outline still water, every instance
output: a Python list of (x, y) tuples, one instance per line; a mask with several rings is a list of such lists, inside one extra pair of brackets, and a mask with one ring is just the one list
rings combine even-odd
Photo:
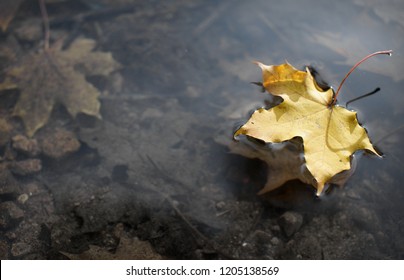
[[(3, 258), (84, 258), (83, 251), (87, 258), (186, 258), (351, 259), (402, 259), (404, 255), (404, 189), (403, 182), (404, 152), (402, 148), (404, 117), (404, 57), (404, 2), (395, 0), (306, 1), (103, 1), (58, 1), (47, 4), (51, 25), (51, 45), (67, 39), (88, 38), (95, 40), (95, 51), (110, 52), (120, 67), (107, 75), (87, 75), (86, 79), (100, 91), (101, 119), (80, 115), (73, 119), (63, 107), (55, 107), (48, 123), (32, 137), (42, 143), (60, 129), (72, 131), (82, 147), (78, 152), (55, 159), (43, 154), (32, 156), (42, 161), (40, 173), (23, 176), (14, 175), (19, 189), (2, 194), (2, 204), (20, 209), (22, 214), (2, 229)], [(357, 111), (360, 123), (366, 128), (372, 141), (385, 156), (381, 159), (365, 154), (360, 157), (356, 171), (343, 188), (334, 188), (318, 199), (314, 189), (297, 181), (289, 182), (275, 192), (260, 196), (255, 194), (265, 183), (268, 170), (262, 162), (229, 153), (228, 145), (235, 128), (247, 120), (253, 109), (265, 106), (270, 98), (251, 82), (261, 81), (261, 72), (251, 61), (260, 61), (266, 64), (281, 64), (286, 60), (297, 68), (313, 66), (330, 86), (336, 88), (352, 66), (363, 57), (375, 51), (393, 49), (393, 55), (375, 57), (361, 65), (347, 80), (339, 96), (339, 105), (380, 87), (377, 94), (350, 104), (349, 108)], [(1, 35), (0, 45), (16, 39), (21, 48), (20, 55), (40, 49), (42, 37), (23, 37), (21, 29), (30, 24), (29, 19), (41, 25), (39, 7), (25, 4), (21, 6), (6, 32)], [(15, 103), (9, 93), (0, 95), (2, 114), (7, 117)], [(134, 241), (147, 245), (145, 251), (136, 251)], [(10, 135), (22, 134), (21, 126), (15, 125)], [(24, 194), (28, 194), (28, 201), (17, 200)], [(126, 251), (118, 245), (127, 242)], [(79, 21), (77, 15), (88, 15)]]

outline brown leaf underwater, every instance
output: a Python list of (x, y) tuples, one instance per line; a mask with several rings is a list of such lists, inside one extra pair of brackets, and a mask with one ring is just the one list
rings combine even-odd
[(33, 136), (38, 129), (42, 127), (47, 123), (53, 108), (57, 104), (63, 104), (71, 116), (75, 117), (78, 113), (82, 113), (101, 118), (99, 111), (100, 107), (100, 103), (98, 99), (100, 93), (92, 84), (86, 81), (86, 75), (102, 75), (106, 76), (120, 67), (120, 64), (115, 61), (110, 53), (98, 51), (92, 51), (95, 46), (95, 41), (90, 39), (80, 38), (74, 41), (67, 50), (56, 49), (52, 48), (46, 51), (43, 50), (36, 53), (30, 53), (23, 56), (7, 71), (5, 80), (0, 85), (0, 89), (18, 88), (21, 93), (13, 113), (14, 115), (19, 117), (23, 120), (26, 130), (27, 136)]

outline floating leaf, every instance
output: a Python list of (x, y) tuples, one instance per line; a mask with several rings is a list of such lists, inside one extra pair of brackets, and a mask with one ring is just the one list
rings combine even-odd
[(88, 39), (77, 39), (67, 50), (55, 49), (28, 54), (22, 57), (16, 65), (7, 71), (7, 74), (3, 84), (0, 84), (0, 89), (10, 88), (13, 86), (20, 89), (21, 93), (18, 101), (14, 109), (14, 115), (21, 117), (25, 125), (28, 137), (34, 135), (37, 130), (46, 124), (55, 105), (59, 103), (64, 105), (70, 114), (74, 117), (79, 113), (83, 113), (101, 118), (99, 113), (100, 105), (98, 98), (99, 92), (93, 85), (86, 81), (85, 75), (107, 75), (119, 67), (119, 65), (112, 57), (111, 53), (107, 53), (98, 51), (92, 51), (95, 45), (95, 41)]
[(307, 168), (316, 180), (313, 184), (317, 189), (317, 194), (321, 194), (326, 183), (330, 182), (334, 175), (351, 168), (350, 161), (351, 155), (357, 150), (366, 149), (378, 155), (371, 143), (364, 128), (359, 125), (356, 113), (340, 106), (334, 105), (334, 93), (332, 89), (322, 90), (316, 83), (309, 70), (299, 71), (288, 63), (276, 66), (268, 66), (261, 63), (257, 63), (263, 72), (263, 87), (272, 94), (284, 98), (282, 103), (270, 109), (260, 109), (256, 110), (246, 124), (235, 132), (235, 136), (246, 135), (265, 142), (278, 143), (298, 137), (302, 137), (304, 148), (304, 157)]

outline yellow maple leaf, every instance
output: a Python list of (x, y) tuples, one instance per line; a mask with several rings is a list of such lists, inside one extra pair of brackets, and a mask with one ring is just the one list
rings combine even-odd
[(345, 108), (334, 104), (334, 93), (331, 88), (325, 91), (318, 86), (309, 70), (299, 71), (288, 63), (275, 66), (268, 66), (261, 63), (257, 63), (263, 72), (263, 87), (272, 94), (283, 98), (283, 102), (273, 108), (256, 110), (246, 124), (235, 132), (235, 137), (239, 135), (246, 135), (267, 142), (277, 143), (289, 140), (295, 137), (303, 138), (304, 154), (307, 168), (316, 180), (313, 185), (317, 190), (318, 195), (322, 193), (325, 184), (330, 181), (333, 176), (345, 170), (350, 170), (350, 157), (357, 150), (367, 150), (379, 155), (372, 145), (364, 128), (359, 125), (356, 113)]

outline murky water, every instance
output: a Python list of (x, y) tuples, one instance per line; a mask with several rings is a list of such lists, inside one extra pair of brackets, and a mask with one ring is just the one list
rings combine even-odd
[[(404, 87), (404, 4), (399, 1), (309, 1), (140, 1), (81, 1), (80, 5), (67, 1), (47, 5), (51, 21), (81, 13), (96, 13), (79, 24), (51, 24), (52, 43), (75, 32), (72, 39), (83, 37), (95, 39), (97, 50), (111, 53), (122, 67), (107, 77), (87, 77), (100, 91), (102, 121), (80, 116), (76, 119), (70, 118), (63, 108), (56, 108), (48, 124), (35, 135), (39, 140), (60, 127), (74, 132), (81, 145), (80, 152), (55, 160), (43, 155), (34, 156), (42, 161), (42, 171), (35, 175), (15, 177), (21, 186), (18, 191), (3, 194), (2, 202), (13, 202), (24, 214), (2, 230), (6, 258), (60, 258), (72, 254), (80, 254), (94, 244), (113, 254), (122, 236), (115, 228), (123, 224), (125, 235), (149, 242), (155, 253), (170, 258), (202, 258), (353, 259), (396, 259), (404, 257), (404, 225), (403, 149), (404, 130), (394, 130), (403, 125)], [(267, 64), (280, 64), (286, 60), (299, 69), (311, 64), (330, 85), (336, 88), (347, 72), (360, 59), (373, 51), (393, 49), (393, 56), (376, 56), (362, 65), (348, 78), (338, 99), (340, 104), (380, 87), (378, 94), (350, 104), (350, 108), (358, 111), (359, 120), (367, 130), (371, 139), (384, 154), (383, 160), (371, 155), (361, 155), (357, 169), (344, 188), (334, 188), (319, 199), (315, 197), (313, 188), (296, 181), (289, 182), (281, 189), (261, 197), (255, 194), (264, 185), (267, 171), (263, 163), (231, 154), (225, 144), (230, 139), (235, 127), (246, 121), (252, 110), (264, 106), (268, 96), (250, 83), (261, 80), (260, 70), (251, 62), (257, 60)], [(25, 5), (1, 38), (1, 45), (15, 36), (24, 53), (38, 48), (38, 41), (21, 40), (18, 30), (28, 18), (40, 18), (37, 7)], [(285, 212), (303, 218), (301, 223), (283, 223)], [(33, 185), (36, 192), (23, 205), (16, 200), (22, 194), (32, 192)], [(19, 250), (17, 244), (31, 244), (30, 250)], [(9, 113), (13, 109), (3, 105), (2, 115)], [(11, 135), (21, 133), (21, 127), (16, 126)], [(8, 99), (0, 95), (4, 105)], [(104, 9), (106, 14), (95, 14)], [(45, 211), (44, 200), (49, 206)]]

